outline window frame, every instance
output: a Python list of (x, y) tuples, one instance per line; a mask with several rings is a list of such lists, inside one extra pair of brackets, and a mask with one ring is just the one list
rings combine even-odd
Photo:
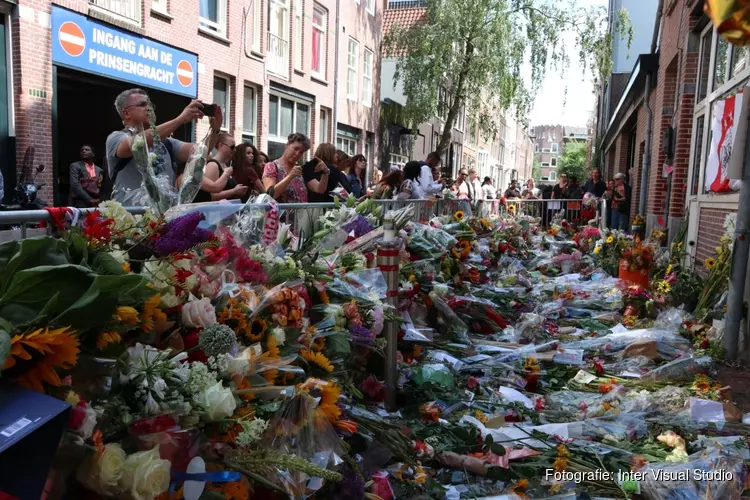
[(218, 18), (215, 22), (207, 18), (204, 18), (200, 13), (200, 3), (199, 6), (199, 29), (210, 34), (225, 38), (227, 34), (227, 16), (228, 0), (207, 0), (210, 1), (215, 1), (217, 4), (217, 14)]
[[(258, 90), (255, 86), (249, 85), (243, 85), (243, 111), (242, 134), (243, 142), (248, 138), (252, 144), (256, 144), (257, 139), (258, 119)], [(245, 122), (247, 99), (247, 94), (248, 90), (253, 93), (252, 102), (252, 109), (250, 113), (252, 117), (252, 127), (248, 129)]]
[(559, 144), (557, 143), (552, 143), (551, 145), (550, 152), (553, 153), (558, 153), (559, 151)]
[(303, 0), (294, 0), (292, 5), (293, 11), (294, 33), (293, 31), (294, 51), (294, 70), (302, 72), (303, 70), (303, 51), (304, 23)]
[[(374, 52), (366, 47), (365, 48), (362, 60), (363, 64), (362, 66), (363, 70), (362, 93), (362, 105), (366, 107), (372, 107), (374, 84), (373, 86), (374, 63)], [(367, 62), (368, 56), (369, 54), (369, 77), (368, 74), (368, 67)]]
[(556, 168), (557, 166), (557, 157), (551, 157), (550, 160), (550, 168)]
[(247, 56), (252, 53), (262, 58), (262, 0), (250, 0), (250, 6), (245, 15), (245, 48)]
[[(389, 168), (395, 165), (403, 169), (404, 165), (410, 160), (407, 156), (393, 153), (390, 153), (389, 158)], [(399, 160), (398, 162), (393, 160)]]
[(221, 107), (221, 103), (218, 103), (215, 95), (216, 89), (216, 80), (223, 80), (226, 84), (224, 109), (222, 109), (223, 113), (223, 121), (220, 127), (222, 131), (229, 132), (231, 123), (230, 121), (231, 107), (231, 92), (232, 88), (231, 83), (231, 78), (215, 73), (213, 83), (213, 101)]
[[(317, 3), (313, 3), (313, 9), (312, 26), (311, 35), (316, 31), (321, 32), (321, 47), (319, 47), (321, 52), (318, 56), (318, 60), (321, 65), (322, 71), (319, 71), (312, 67), (312, 57), (311, 60), (311, 73), (321, 79), (326, 81), (327, 65), (328, 37), (327, 27), (328, 21), (328, 9)], [(316, 24), (315, 21), (316, 10), (321, 16), (323, 21), (323, 25)], [(311, 50), (313, 50), (312, 41), (311, 39)]]
[(151, 6), (151, 10), (155, 12), (165, 14), (169, 14), (169, 9), (168, 0), (152, 0)]
[(336, 149), (339, 149), (345, 152), (351, 157), (357, 154), (357, 146), (358, 140), (350, 137), (344, 136), (337, 134), (336, 139)]
[[(270, 91), (269, 94), (269, 99), (268, 138), (268, 142), (281, 143), (286, 144), (287, 136), (278, 135), (281, 128), (281, 100), (286, 100), (294, 103), (292, 116), (291, 120), (293, 133), (301, 133), (308, 137), (311, 124), (311, 112), (314, 108), (314, 103), (300, 99), (297, 99), (288, 95)], [(298, 106), (300, 104), (308, 107), (308, 116), (306, 130), (302, 131), (296, 130)], [(271, 97), (276, 97), (279, 101), (277, 111), (277, 131), (272, 131), (270, 127), (270, 101)], [(307, 157), (310, 151), (304, 156)]]
[(548, 180), (551, 181), (557, 181), (557, 174), (556, 170), (553, 170), (549, 172)]
[[(358, 83), (359, 50), (360, 42), (352, 37), (348, 37), (347, 64), (347, 99), (351, 101), (358, 101), (358, 91), (359, 87)], [(354, 54), (352, 54), (352, 48), (354, 48)]]
[(366, 0), (366, 9), (367, 13), (374, 16), (375, 12), (375, 0)]

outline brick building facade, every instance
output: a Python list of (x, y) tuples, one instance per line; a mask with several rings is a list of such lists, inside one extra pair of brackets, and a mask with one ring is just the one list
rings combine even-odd
[[(54, 0), (21, 0), (17, 6), (6, 6), (6, 45), (13, 56), (7, 63), (8, 85), (11, 90), (7, 114), (9, 125), (8, 139), (0, 146), (0, 155), (8, 148), (19, 166), (29, 145), (35, 147), (35, 163), (46, 164), (44, 199), (53, 200), (50, 188), (64, 182), (67, 165), (77, 159), (77, 149), (85, 142), (95, 147), (97, 164), (102, 162), (105, 136), (119, 125), (112, 102), (119, 91), (139, 85), (115, 78), (105, 78), (78, 67), (72, 68), (53, 63), (52, 50), (60, 35), (51, 31), (54, 8), (79, 13), (115, 32), (158, 42), (182, 52), (197, 55), (197, 68), (192, 68), (198, 85), (194, 96), (174, 96), (157, 87), (152, 94), (159, 122), (175, 117), (192, 97), (208, 103), (216, 101), (226, 110), (224, 128), (238, 140), (250, 141), (273, 157), (279, 156), (289, 132), (303, 132), (311, 138), (314, 149), (320, 142), (332, 142), (352, 153), (363, 153), (372, 161), (378, 154), (380, 86), (380, 37), (384, 2), (380, 0), (249, 0), (241, 3), (218, 0), (195, 2), (180, 0)], [(207, 118), (174, 136), (191, 140), (202, 138), (209, 128)], [(13, 178), (12, 166), (2, 169), (6, 179)], [(55, 190), (57, 203), (64, 204), (66, 198)], [(6, 180), (6, 195), (11, 191), (13, 180)], [(338, 45), (338, 76), (335, 71)]]

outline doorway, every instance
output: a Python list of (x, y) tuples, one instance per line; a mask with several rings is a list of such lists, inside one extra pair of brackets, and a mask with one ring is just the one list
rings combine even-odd
[(10, 124), (11, 119), (8, 89), (9, 84), (8, 51), (8, 16), (0, 12), (0, 172), (4, 181), (4, 190), (0, 189), (0, 202), (11, 197), (16, 181), (15, 137), (11, 137)]
[[(107, 171), (105, 146), (107, 137), (111, 132), (124, 128), (114, 106), (115, 97), (121, 92), (137, 85), (130, 83), (106, 78), (61, 67), (56, 67), (55, 113), (53, 113), (53, 127), (56, 139), (53, 156), (55, 183), (55, 206), (68, 205), (69, 191), (69, 165), (79, 159), (79, 151), (83, 144), (90, 144), (94, 151), (96, 164)], [(159, 123), (177, 117), (190, 102), (189, 98), (154, 89), (144, 88), (153, 102)], [(193, 141), (193, 124), (180, 127), (172, 136), (184, 141)]]

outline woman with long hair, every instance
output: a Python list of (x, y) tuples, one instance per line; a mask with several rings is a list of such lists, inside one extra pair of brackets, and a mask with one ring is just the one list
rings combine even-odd
[(258, 151), (252, 144), (242, 143), (236, 147), (232, 158), (233, 176), (238, 183), (250, 187), (247, 195), (244, 196), (240, 199), (245, 203), (251, 194), (255, 195), (265, 193), (265, 189), (261, 180), (262, 172), (260, 168)]
[(317, 203), (332, 202), (333, 200), (331, 193), (340, 183), (344, 176), (334, 167), (335, 147), (329, 143), (322, 143), (317, 148), (313, 160), (310, 161), (303, 165), (303, 176), (308, 192), (308, 201), (312, 203)]
[(262, 173), (266, 164), (269, 162), (269, 158), (267, 154), (265, 152), (258, 150), (258, 156), (259, 160), (258, 161), (260, 171), (260, 175), (262, 179)]
[(349, 159), (347, 168), (346, 177), (352, 189), (352, 193), (357, 199), (364, 195), (365, 178), (365, 173), (367, 162), (363, 154), (358, 154)]
[(375, 199), (392, 199), (399, 190), (404, 178), (404, 172), (399, 169), (393, 169), (392, 171), (380, 180), (374, 189), (372, 196)]
[(412, 160), (406, 163), (403, 171), (404, 175), (404, 179), (398, 191), (397, 199), (401, 200), (414, 199), (419, 199), (423, 197), (423, 192), (421, 188), (419, 179), (422, 166), (420, 162)]
[(294, 133), (289, 136), (284, 152), (280, 158), (265, 165), (262, 178), (264, 188), (267, 193), (273, 187), (273, 197), (278, 201), (284, 203), (307, 203), (307, 189), (302, 178), (303, 173), (302, 167), (297, 164), (306, 151), (310, 149), (310, 141), (304, 134)]
[(345, 172), (348, 166), (348, 162), (350, 157), (347, 153), (340, 149), (335, 151), (334, 162), (337, 169), (342, 172)]

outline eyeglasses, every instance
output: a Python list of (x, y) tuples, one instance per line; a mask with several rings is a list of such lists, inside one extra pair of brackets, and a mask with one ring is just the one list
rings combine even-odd
[(150, 103), (149, 102), (147, 99), (146, 101), (142, 101), (140, 102), (126, 107), (125, 109), (128, 109), (134, 107), (139, 107), (144, 108), (148, 107)]
[(235, 150), (236, 146), (237, 145), (231, 145), (224, 143), (219, 143), (224, 145), (226, 146), (232, 150)]

